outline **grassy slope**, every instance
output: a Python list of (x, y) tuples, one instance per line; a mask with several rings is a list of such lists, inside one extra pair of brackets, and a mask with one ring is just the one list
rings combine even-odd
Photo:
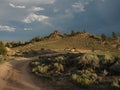
[(107, 52), (111, 52), (111, 53), (119, 55), (120, 51), (120, 50), (118, 50), (112, 47), (111, 44), (112, 43), (104, 44), (106, 45), (101, 44), (104, 43), (97, 39), (101, 38), (99, 36), (91, 37), (91, 35), (86, 33), (83, 34), (78, 34), (74, 36), (69, 37), (67, 36), (63, 38), (61, 38), (57, 37), (44, 39), (43, 41), (37, 42), (32, 43), (24, 46), (21, 46), (14, 49), (16, 49), (21, 51), (21, 52), (33, 50), (40, 50), (41, 48), (50, 49), (55, 49), (64, 50), (66, 48), (70, 48), (70, 49), (74, 48), (86, 50), (92, 50), (93, 47), (95, 50), (99, 50), (105, 52), (105, 53)]

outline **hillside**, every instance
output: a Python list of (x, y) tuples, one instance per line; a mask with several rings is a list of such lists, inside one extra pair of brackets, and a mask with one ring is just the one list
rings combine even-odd
[(73, 32), (70, 34), (63, 34), (58, 31), (56, 31), (45, 37), (42, 37), (38, 36), (28, 41), (24, 42), (19, 41), (17, 42), (1, 42), (2, 47), (1, 49), (0, 64), (1, 62), (0, 69), (1, 71), (0, 76), (1, 90), (9, 90), (7, 89), (16, 90), (94, 90), (92, 89), (99, 90), (119, 90), (120, 88), (120, 37), (117, 36), (113, 37), (107, 37), (103, 34), (104, 35), (97, 35), (84, 32)]
[(91, 34), (84, 32), (78, 32), (72, 35), (70, 34), (64, 35), (59, 32), (60, 31), (56, 31), (50, 34), (50, 35), (43, 38), (37, 41), (28, 42), (30, 43), (28, 44), (16, 47), (14, 49), (19, 51), (22, 52), (27, 52), (36, 50), (47, 49), (51, 49), (61, 51), (59, 50), (64, 51), (71, 51), (72, 49), (76, 49), (76, 51), (82, 52), (101, 51), (110, 52), (114, 54), (119, 54), (120, 52), (120, 37), (114, 38), (115, 39), (111, 38), (106, 39), (108, 40), (103, 40), (103, 37), (99, 35)]

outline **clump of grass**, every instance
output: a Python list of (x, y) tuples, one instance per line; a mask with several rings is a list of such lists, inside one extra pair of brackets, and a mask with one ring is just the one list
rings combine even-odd
[(8, 61), (16, 59), (13, 57), (0, 55), (0, 64), (1, 64)]
[(111, 86), (116, 89), (120, 89), (120, 81), (116, 79), (114, 81), (113, 79)]

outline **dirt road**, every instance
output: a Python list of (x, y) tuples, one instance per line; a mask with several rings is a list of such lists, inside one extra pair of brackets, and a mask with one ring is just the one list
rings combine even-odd
[[(34, 57), (26, 58), (22, 57), (20, 58), (16, 58), (16, 60), (13, 60), (9, 62), (6, 62), (2, 64), (0, 64), (0, 90), (61, 90), (60, 88), (64, 87), (68, 88), (69, 86), (70, 85), (66, 86), (65, 87), (65, 83), (58, 83), (58, 85), (51, 86), (51, 84), (50, 84), (51, 82), (49, 82), (43, 79), (43, 80), (39, 78), (30, 72), (29, 64), (31, 60), (37, 59), (39, 57)], [(52, 54), (44, 54), (44, 56), (48, 56), (61, 54), (61, 53), (56, 53)], [(62, 55), (63, 54), (65, 53), (62, 53)], [(41, 56), (43, 56), (42, 54)], [(52, 84), (53, 85), (53, 82)]]
[(30, 61), (31, 60), (27, 58), (23, 58), (19, 60), (14, 60), (10, 62), (6, 62), (6, 63), (0, 65), (0, 90), (44, 90), (40, 88), (39, 85), (36, 84), (34, 79), (33, 78), (33, 77), (30, 73), (28, 66), (28, 65)]

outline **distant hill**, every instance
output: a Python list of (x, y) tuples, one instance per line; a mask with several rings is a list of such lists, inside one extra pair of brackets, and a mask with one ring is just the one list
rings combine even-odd
[(30, 42), (24, 42), (25, 45), (21, 45), (13, 49), (16, 49), (20, 51), (20, 52), (24, 52), (34, 50), (39, 50), (43, 48), (46, 49), (67, 50), (65, 49), (69, 50), (74, 49), (72, 48), (79, 50), (89, 50), (93, 51), (96, 50), (100, 51), (99, 50), (111, 52), (119, 52), (120, 50), (120, 37), (113, 38), (109, 38), (105, 36), (104, 37), (99, 35), (92, 34), (85, 32), (75, 32), (74, 34), (70, 33), (72, 34), (63, 34), (58, 31), (54, 31), (54, 32), (47, 36), (39, 39), (38, 41)]

